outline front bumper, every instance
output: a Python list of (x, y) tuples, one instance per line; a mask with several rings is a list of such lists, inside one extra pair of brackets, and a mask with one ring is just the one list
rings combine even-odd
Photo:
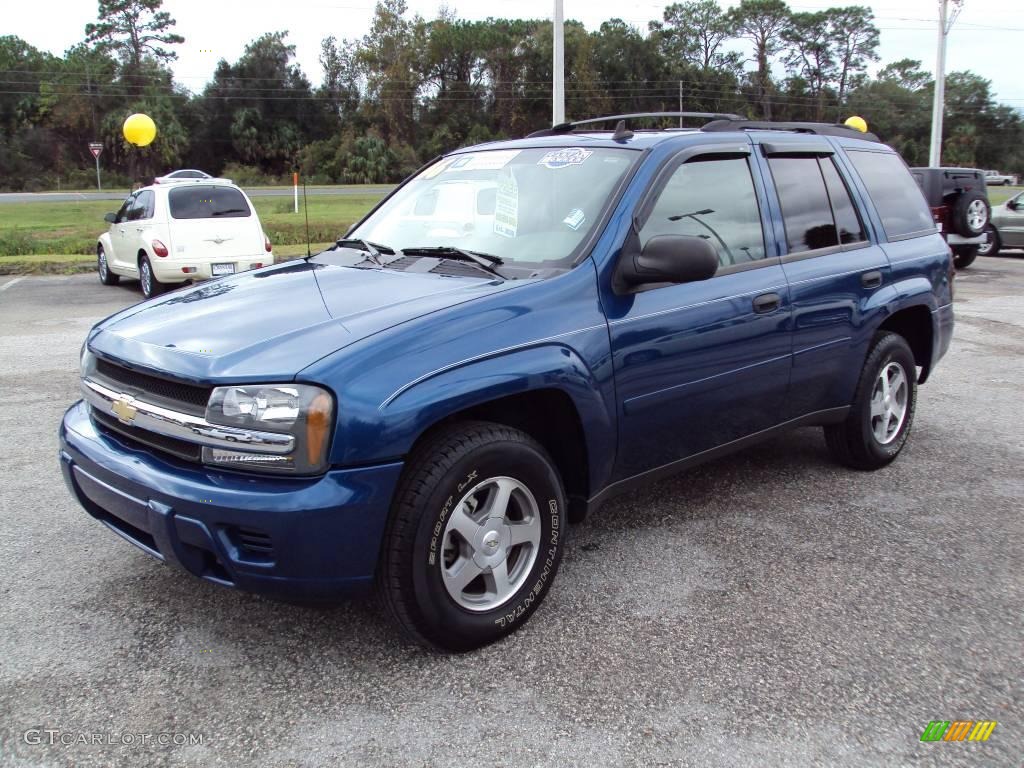
[[(271, 265), (275, 263), (275, 259), (272, 253), (264, 253), (256, 255), (241, 257), (217, 259), (191, 259), (177, 258), (151, 259), (151, 265), (154, 276), (163, 283), (183, 282), (188, 280), (199, 281), (206, 280), (225, 275), (213, 275), (212, 270), (213, 264), (232, 264), (235, 268), (233, 274)], [(184, 268), (194, 269), (194, 272), (182, 272)]]
[(84, 509), (107, 527), (152, 556), (214, 583), (285, 599), (328, 600), (361, 593), (371, 586), (392, 495), (402, 468), (401, 462), (349, 470), (333, 470), (318, 478), (265, 478), (210, 469), (156, 456), (98, 431), (89, 417), (87, 404), (80, 401), (66, 411), (60, 429), (60, 460), (65, 481)]

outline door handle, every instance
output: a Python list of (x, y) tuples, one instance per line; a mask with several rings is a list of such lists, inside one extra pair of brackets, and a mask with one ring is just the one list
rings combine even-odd
[(143, 227), (137, 227), (136, 230), (137, 232), (141, 232), (140, 233), (145, 231), (145, 228)]
[(120, 234), (124, 234), (126, 230), (122, 227), (123, 228), (119, 228), (118, 231)]
[(776, 293), (768, 293), (757, 296), (753, 301), (753, 308), (755, 312), (761, 314), (773, 312), (778, 309), (781, 303), (781, 297)]
[(862, 286), (865, 288), (872, 289), (880, 287), (883, 281), (882, 274), (879, 270), (874, 270), (862, 274), (861, 277)]

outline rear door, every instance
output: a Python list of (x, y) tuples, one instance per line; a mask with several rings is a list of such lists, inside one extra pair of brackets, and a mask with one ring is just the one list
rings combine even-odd
[(136, 195), (134, 201), (128, 211), (124, 227), (125, 258), (130, 260), (134, 267), (139, 251), (148, 250), (155, 207), (155, 193), (151, 190), (140, 190)]
[(793, 306), (793, 368), (784, 413), (786, 420), (849, 405), (869, 340), (871, 316), (883, 310), (882, 292), (892, 291), (889, 263), (885, 252), (869, 238), (864, 218), (856, 207), (831, 145), (825, 140), (804, 139), (799, 142), (774, 141), (761, 143), (760, 160), (768, 170), (769, 185), (782, 217), (775, 222), (778, 240), (784, 244), (782, 267), (788, 280)]
[(219, 185), (195, 184), (181, 184), (168, 191), (169, 224), (172, 254), (177, 258), (200, 259), (209, 263), (225, 262), (261, 254), (264, 246), (258, 220), (245, 195), (235, 187)]
[(620, 411), (616, 479), (623, 479), (678, 461), (778, 424), (790, 372), (790, 301), (785, 279), (773, 243), (765, 243), (762, 180), (751, 165), (750, 144), (691, 146), (677, 155), (660, 173), (635, 214), (639, 248), (653, 236), (673, 233), (703, 237), (719, 252), (719, 272), (711, 279), (693, 283), (649, 286), (642, 290), (608, 296), (606, 304)]

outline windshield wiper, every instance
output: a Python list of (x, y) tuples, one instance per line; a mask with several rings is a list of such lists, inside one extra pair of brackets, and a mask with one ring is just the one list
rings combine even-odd
[(346, 248), (356, 248), (366, 251), (371, 261), (382, 267), (384, 266), (380, 259), (381, 252), (394, 256), (395, 252), (391, 247), (385, 245), (374, 243), (358, 238), (341, 238), (336, 241), (336, 246)]
[(237, 213), (248, 213), (247, 209), (235, 208), (231, 208), (229, 209), (224, 209), (215, 211), (210, 215), (214, 217)]
[(415, 247), (402, 249), (403, 255), (410, 255), (437, 256), (441, 258), (456, 260), (471, 263), (501, 278), (506, 279), (495, 269), (495, 265), (501, 265), (505, 262), (500, 257), (490, 254), (466, 250), (451, 246), (433, 246), (431, 247)]

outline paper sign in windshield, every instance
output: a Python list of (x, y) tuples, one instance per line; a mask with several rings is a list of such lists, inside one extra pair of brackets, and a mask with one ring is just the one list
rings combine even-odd
[(581, 209), (575, 208), (563, 219), (563, 223), (570, 227), (571, 229), (576, 230), (585, 222), (585, 214)]
[(538, 164), (551, 169), (568, 167), (574, 165), (580, 165), (585, 161), (593, 154), (592, 150), (588, 150), (580, 148), (565, 148), (546, 153), (538, 162)]
[(457, 171), (496, 170), (503, 168), (519, 154), (520, 150), (506, 150), (502, 151), (487, 151), (473, 154), (459, 155), (452, 159), (445, 169), (446, 172)]
[(504, 173), (498, 182), (493, 225), (493, 233), (506, 237), (512, 238), (516, 237), (518, 225), (518, 186), (511, 173)]

